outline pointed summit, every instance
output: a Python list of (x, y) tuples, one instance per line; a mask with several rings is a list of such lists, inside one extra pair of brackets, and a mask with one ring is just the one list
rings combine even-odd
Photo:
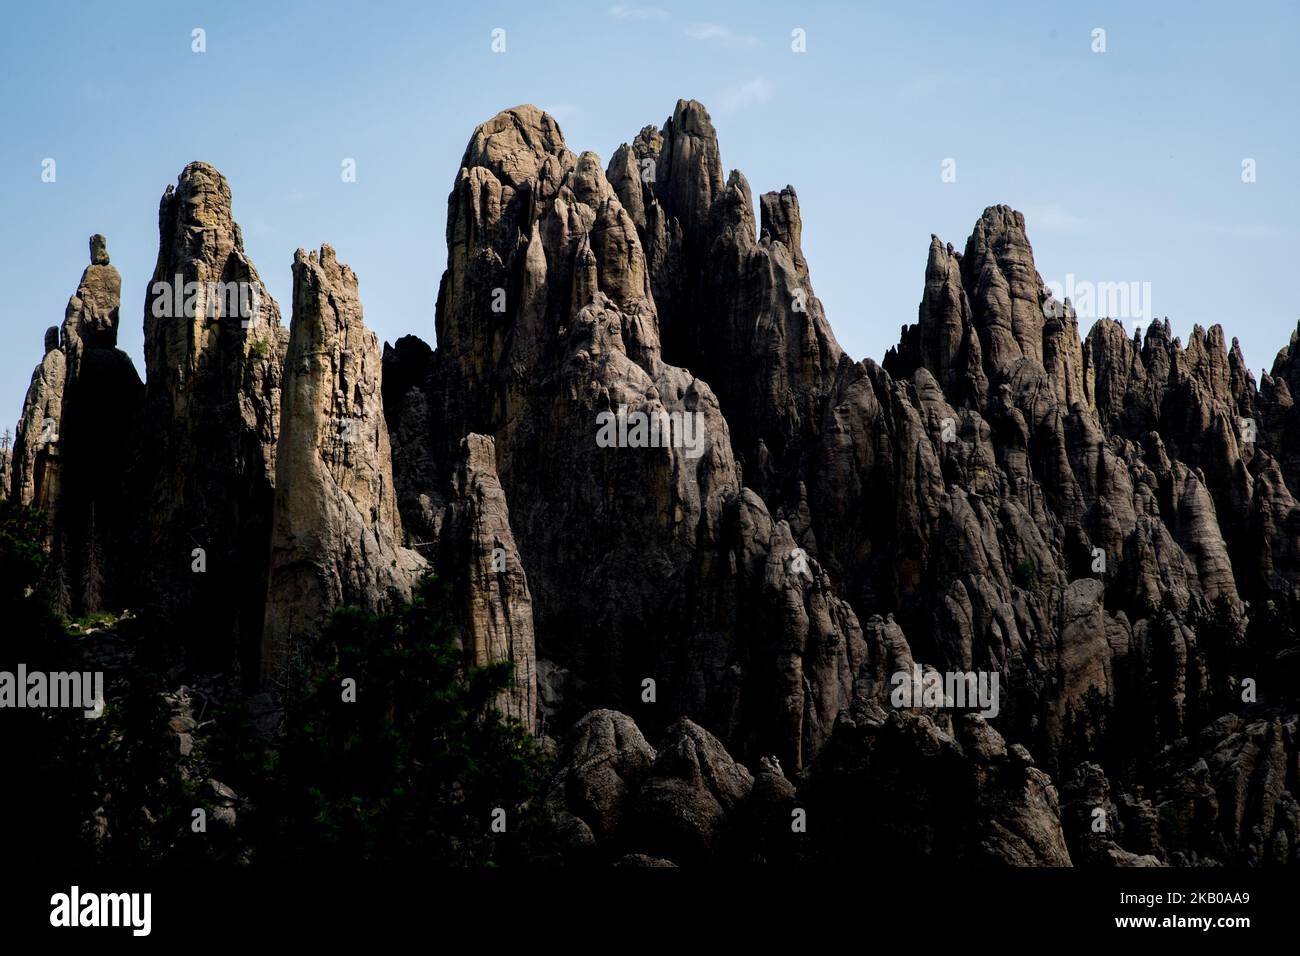
[(298, 249), (293, 264), (294, 301), (281, 402), (269, 579), (263, 635), (262, 674), (278, 679), (294, 647), (317, 636), (328, 612), (342, 603), (378, 611), (390, 609), (395, 601), (409, 600), (413, 578), (425, 562), (414, 552), (398, 546), (401, 530), (393, 488), (392, 459), (381, 399), (381, 355), (377, 335), (365, 326), (355, 272), (338, 260), (332, 247), (323, 244), (319, 254)]
[(971, 301), (973, 318), (983, 346), (986, 363), (990, 370), (1003, 368), (1020, 356), (1032, 358), (1041, 363), (1043, 358), (1042, 336), (1044, 321), (1042, 302), (1043, 283), (1034, 266), (1032, 249), (1026, 236), (1024, 216), (1006, 205), (997, 205), (985, 210), (967, 242), (962, 261), (963, 284)]
[(64, 339), (72, 352), (79, 353), (82, 348), (113, 348), (117, 343), (121, 286), (121, 278), (116, 268), (111, 266), (105, 236), (97, 234), (89, 238), (90, 263), (84, 271), (76, 293), (69, 299), (62, 330)]
[(802, 221), (797, 194), (793, 186), (787, 185), (783, 190), (764, 193), (760, 198), (760, 240), (764, 235), (771, 241), (780, 242), (787, 248), (800, 275), (807, 276), (808, 264), (804, 257), (801, 245), (802, 231)]
[(51, 588), (61, 611), (77, 616), (122, 607), (128, 573), (124, 571), (127, 529), (133, 525), (124, 475), (131, 457), (143, 387), (129, 357), (117, 348), (121, 278), (109, 261), (105, 237), (97, 234), (89, 238), (89, 263), (66, 307), (62, 328), (50, 328), (45, 334), (45, 354), (32, 379), (18, 427), (12, 459), (13, 496), (20, 502), (36, 504), (48, 513), (51, 531)]
[(700, 240), (702, 231), (708, 224), (710, 207), (724, 189), (724, 177), (716, 131), (704, 106), (695, 100), (678, 100), (673, 115), (663, 126), (660, 158), (656, 168), (656, 192), (667, 211), (680, 221), (688, 242)]
[(161, 602), (160, 612), (170, 617), (211, 660), (227, 665), (238, 649), (246, 673), (256, 673), (263, 616), (283, 356), (287, 338), (277, 305), (245, 252), (240, 228), (232, 215), (232, 193), (226, 178), (211, 164), (193, 162), (165, 190), (159, 206), (159, 253), (145, 299), (146, 435), (136, 483), (145, 520), (135, 552), (144, 564), (139, 576), (150, 594)]

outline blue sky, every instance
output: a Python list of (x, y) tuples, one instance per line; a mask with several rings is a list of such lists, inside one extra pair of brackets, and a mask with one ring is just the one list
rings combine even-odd
[[(812, 281), (841, 343), (852, 356), (880, 358), (917, 311), (930, 233), (961, 247), (984, 206), (1005, 202), (1025, 212), (1039, 270), (1048, 281), (1149, 282), (1153, 309), (1185, 339), (1193, 324), (1223, 323), (1257, 373), (1287, 341), (1300, 314), (1288, 284), (1300, 257), (1297, 235), (1300, 6), (1294, 3), (767, 3), (361, 3), (315, 2), (27, 3), (8, 10), (0, 44), (0, 288), (0, 427), (13, 427), (47, 326), (56, 325), (87, 261), (87, 236), (102, 231), (124, 280), (121, 343), (142, 371), (144, 293), (157, 255), (157, 200), (188, 161), (205, 159), (228, 175), (247, 250), (288, 320), (293, 250), (329, 242), (358, 273), (367, 321), (385, 340), (413, 331), (432, 343), (436, 292), (445, 260), (446, 199), (471, 129), (503, 108), (531, 102), (557, 116), (570, 148), (608, 156), (646, 124), (661, 125), (680, 96), (701, 99), (715, 119), (725, 167), (744, 171), (756, 195), (792, 183), (800, 195)], [(342, 159), (357, 160), (357, 183), (340, 181)], [(791, 30), (806, 30), (807, 53), (791, 52)], [(206, 30), (207, 53), (191, 52), (193, 28)], [(57, 161), (57, 182), (41, 182), (42, 159)], [(506, 30), (506, 52), (490, 51), (494, 28)], [(1256, 183), (1241, 182), (1245, 158), (1256, 160)], [(942, 182), (943, 160), (956, 160), (956, 182)], [(1105, 29), (1106, 52), (1093, 53), (1093, 29)]]

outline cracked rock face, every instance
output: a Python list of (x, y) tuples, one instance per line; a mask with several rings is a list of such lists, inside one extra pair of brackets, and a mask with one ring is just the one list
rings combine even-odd
[[(586, 703), (631, 704), (646, 677), (698, 697), (717, 695), (719, 711), (732, 709), (736, 687), (689, 686), (690, 661), (664, 646), (661, 623), (676, 622), (689, 633), (693, 611), (683, 596), (698, 569), (694, 556), (700, 538), (720, 538), (725, 503), (738, 492), (735, 466), (715, 395), (698, 378), (663, 361), (643, 249), (632, 221), (593, 154), (574, 155), (565, 145), (553, 120), (529, 106), (504, 112), (475, 131), (449, 201), (449, 260), (438, 302), (439, 347), (424, 378), (425, 398), (397, 398), (398, 461), (417, 461), (409, 419), (427, 415), (437, 459), (455, 460), (457, 442), (472, 432), (493, 437), (497, 472), (529, 587), (535, 626), (557, 640), (539, 653), (577, 671), (575, 685), (594, 690)], [(404, 515), (427, 526), (446, 485), (431, 467), (416, 481), (408, 470), (398, 477)], [(624, 414), (671, 424), (639, 447), (602, 446), (597, 440), (602, 420)]]
[(400, 546), (401, 530), (392, 477), (392, 460), (381, 395), (381, 355), (377, 337), (364, 324), (356, 276), (326, 244), (318, 254), (299, 250), (295, 256), (293, 313), (282, 381), (269, 578), (262, 656), (263, 676), (275, 676), (301, 644), (315, 637), (331, 609), (345, 603), (381, 612), (409, 599), (414, 578), (426, 562), (415, 552)]
[[(497, 468), (533, 601), (535, 642), (546, 668), (547, 717), (563, 728), (592, 706), (620, 708), (656, 741), (682, 713), (749, 764), (770, 754), (794, 771), (813, 766), (855, 720), (893, 774), (914, 748), (937, 748), (1003, 835), (978, 846), (953, 833), (931, 835), (936, 853), (1034, 863), (1068, 861), (1052, 776), (1070, 774), (1082, 746), (1099, 748), (1101, 721), (1144, 728), (1132, 745), (1153, 755), (1231, 705), (1226, 691), (1245, 674), (1252, 606), (1267, 601), (1291, 636), (1296, 461), (1286, 442), (1299, 349), (1285, 349), (1260, 390), (1220, 329), (1196, 330), (1185, 349), (1160, 321), (1132, 339), (1109, 319), (1081, 331), (1072, 303), (1055, 301), (1036, 269), (1024, 216), (1004, 205), (987, 208), (963, 247), (931, 237), (917, 318), (882, 364), (846, 358), (813, 291), (795, 188), (754, 195), (741, 172), (726, 173), (706, 109), (681, 100), (663, 127), (646, 126), (601, 169), (592, 153), (571, 153), (553, 120), (529, 106), (507, 111), (475, 130), (449, 201), (449, 263), (438, 302), (439, 349), (406, 344), (392, 356), (405, 384), (390, 398), (402, 512), (436, 525), (456, 442), (471, 431), (494, 436)], [(888, 709), (889, 675), (916, 662), (927, 668), (999, 674), (1002, 698), (988, 734), (900, 717), (862, 722), (849, 713), (867, 704)], [(697, 460), (667, 448), (638, 456), (592, 447), (591, 416), (617, 408), (675, 411), (682, 402), (706, 414), (708, 450)], [(1086, 854), (1089, 860), (1133, 866), (1168, 857), (1128, 839)], [(1126, 778), (1106, 797), (1119, 808), (1142, 805)], [(620, 852), (672, 858), (666, 849), (615, 842)], [(901, 778), (881, 804), (909, 799)]]
[[(1053, 300), (1036, 270), (1023, 216), (1003, 205), (986, 209), (962, 251), (932, 238), (918, 318), (882, 365), (845, 357), (812, 290), (797, 194), (791, 186), (761, 195), (756, 223), (751, 190), (739, 171), (725, 176), (712, 123), (701, 104), (682, 100), (662, 128), (646, 127), (602, 171), (593, 154), (571, 152), (553, 120), (530, 106), (507, 110), (474, 131), (449, 201), (449, 261), (439, 298), (437, 351), (409, 340), (391, 355), (401, 385), (385, 399), (394, 433), (400, 506), (411, 525), (436, 530), (459, 441), (470, 431), (492, 436), (501, 487), (532, 598), (535, 644), (547, 664), (548, 715), (569, 724), (591, 706), (619, 707), (659, 734), (673, 712), (691, 715), (748, 758), (771, 752), (796, 770), (816, 758), (868, 671), (878, 687), (898, 645), (927, 666), (1005, 674), (999, 726), (1051, 764), (1086, 701), (1097, 695), (1129, 720), (1143, 707), (1136, 690), (1157, 679), (1174, 726), (1202, 719), (1207, 688), (1231, 677), (1201, 639), (1194, 621), (1218, 620), (1237, 643), (1247, 632), (1246, 596), (1283, 580), (1292, 555), (1285, 527), (1294, 503), (1284, 466), (1235, 436), (1233, 420), (1248, 411), (1266, 420), (1244, 366), (1213, 329), (1185, 353), (1158, 322), (1137, 346), (1105, 321), (1081, 340), (1073, 306)], [(698, 458), (676, 448), (605, 448), (594, 442), (596, 416), (618, 410), (702, 413), (707, 441)], [(667, 695), (648, 706), (645, 680)], [(1273, 391), (1287, 388), (1284, 354)], [(1192, 453), (1212, 441), (1217, 454)]]
[(110, 262), (105, 236), (95, 235), (90, 238), (90, 262), (67, 306), (62, 328), (50, 328), (45, 335), (46, 352), (32, 379), (16, 433), (9, 479), (14, 500), (44, 509), (51, 523), (51, 588), (61, 611), (77, 617), (109, 610), (118, 611), (129, 604), (131, 590), (121, 562), (131, 534), (132, 516), (122, 503), (130, 491), (125, 476), (132, 460), (143, 387), (129, 357), (117, 348), (121, 278)]
[[(54, 562), (72, 609), (135, 601), (169, 616), (196, 651), (266, 673), (340, 601), (378, 608), (404, 596), (424, 561), (449, 583), (468, 661), (511, 661), (516, 679), (498, 704), (534, 731), (568, 741), (547, 806), (576, 858), (641, 865), (722, 859), (831, 861), (882, 847), (958, 862), (1111, 866), (1294, 861), (1297, 622), (1300, 611), (1300, 328), (1257, 386), (1236, 343), (1217, 324), (1180, 340), (1164, 318), (1131, 335), (1109, 318), (1081, 330), (1073, 302), (1055, 300), (1038, 273), (1025, 217), (1005, 205), (986, 208), (963, 246), (934, 236), (917, 246), (918, 313), (880, 363), (845, 355), (814, 292), (797, 191), (728, 171), (705, 106), (681, 99), (663, 124), (644, 126), (608, 160), (569, 148), (556, 121), (531, 105), (505, 110), (474, 129), (448, 194), (447, 259), (435, 312), (436, 349), (409, 335), (382, 350), (363, 324), (355, 277), (328, 249), (295, 259), (293, 328), (287, 330), (244, 250), (225, 177), (205, 163), (190, 164), (160, 204), (160, 257), (144, 304), (148, 381), (143, 394), (114, 349), (120, 282), (100, 236), (61, 329), (50, 329), (7, 466), (9, 494), (54, 513)], [(912, 670), (997, 676), (998, 706), (985, 717), (892, 702), (891, 680)], [(830, 820), (791, 840), (790, 812), (813, 807)], [(1115, 825), (1091, 830), (1096, 809)]]
[(60, 346), (58, 327), (52, 327), (46, 331), (44, 356), (33, 372), (17, 427), (12, 455), (11, 497), (22, 505), (32, 504), (48, 511), (57, 507), (59, 466), (57, 438), (62, 409), (67, 370), (67, 358)]
[(143, 596), (189, 635), (190, 646), (215, 663), (239, 662), (249, 674), (258, 671), (265, 606), (282, 370), (289, 331), (281, 326), (278, 308), (243, 249), (242, 234), (232, 215), (230, 186), (222, 174), (206, 163), (191, 163), (164, 193), (159, 208), (160, 253), (145, 299), (145, 351), (147, 372), (143, 451), (136, 480), (142, 528), (136, 550)]
[[(759, 496), (743, 492), (731, 434), (714, 391), (696, 374), (666, 361), (661, 331), (668, 327), (655, 296), (699, 286), (699, 269), (685, 260), (682, 243), (702, 251), (719, 228), (736, 232), (746, 185), (723, 182), (715, 135), (702, 106), (683, 101), (661, 134), (648, 129), (604, 172), (595, 154), (570, 152), (553, 120), (530, 106), (508, 110), (474, 131), (449, 201), (449, 257), (438, 306), (439, 349), (425, 358), (411, 341), (391, 351), (394, 387), (387, 397), (402, 511), (410, 526), (435, 531), (451, 482), (441, 461), (455, 461), (457, 442), (471, 431), (493, 437), (497, 472), (531, 597), (537, 652), (548, 661), (548, 673), (565, 673), (565, 701), (549, 709), (570, 722), (591, 706), (620, 707), (662, 730), (669, 712), (642, 699), (647, 679), (670, 694), (670, 706), (705, 718), (734, 746), (763, 746), (796, 765), (823, 742), (852, 685), (861, 627), (805, 546), (810, 542), (807, 511), (775, 516)], [(758, 271), (773, 276), (773, 303), (805, 280), (797, 200), (789, 189), (765, 201), (763, 245), (750, 212), (748, 236), (734, 235), (739, 283)], [(829, 365), (839, 360), (815, 299), (808, 299), (811, 315), (795, 315), (798, 327), (816, 329)], [(614, 442), (599, 439), (602, 421), (655, 421), (659, 439), (623, 428)], [(741, 642), (752, 627), (761, 638), (751, 652)], [(772, 305), (774, 323), (786, 313)]]
[(449, 501), (439, 519), (435, 567), (440, 575), (451, 582), (462, 639), (469, 660), (476, 666), (505, 661), (513, 664), (513, 684), (498, 698), (498, 709), (506, 716), (519, 720), (529, 731), (536, 731), (539, 706), (538, 674), (531, 593), (512, 528), (506, 498), (497, 475), (494, 440), (473, 433), (464, 439)]

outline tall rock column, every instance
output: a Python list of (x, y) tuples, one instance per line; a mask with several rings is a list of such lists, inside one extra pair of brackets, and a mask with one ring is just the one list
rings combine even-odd
[(499, 661), (510, 661), (514, 667), (513, 684), (499, 697), (498, 706), (504, 715), (519, 719), (532, 733), (536, 728), (537, 686), (532, 597), (512, 530), (506, 496), (497, 475), (494, 440), (485, 436), (470, 433), (462, 440), (460, 458), (453, 481), (453, 496), (444, 514), (438, 542), (437, 571), (452, 582), (455, 604), (467, 656), (476, 667)]
[(381, 395), (381, 354), (377, 336), (364, 325), (356, 275), (325, 244), (318, 255), (298, 250), (294, 263), (294, 301), (281, 402), (269, 579), (263, 637), (262, 676), (273, 681), (297, 650), (312, 641), (332, 607), (352, 603), (378, 612), (410, 596), (412, 582), (425, 562), (415, 552), (399, 546), (401, 531), (393, 483), (391, 454)]
[(7, 433), (0, 445), (0, 501), (9, 500), (12, 475), (12, 452), (10, 446), (12, 439), (12, 433)]
[(222, 667), (237, 659), (246, 672), (256, 672), (261, 643), (280, 401), (279, 389), (287, 330), (281, 328), (279, 310), (244, 251), (242, 235), (232, 215), (230, 188), (224, 176), (210, 165), (195, 162), (186, 167), (159, 204), (159, 256), (145, 302), (146, 412), (141, 472), (135, 484), (142, 496), (143, 539), (134, 550), (141, 558), (142, 603), (156, 606), (184, 637), (194, 657)]
[(144, 388), (129, 356), (117, 348), (121, 277), (110, 261), (105, 237), (95, 234), (89, 241), (90, 262), (66, 308), (61, 344), (68, 364), (60, 427), (61, 462), (60, 495), (54, 522), (53, 550), (59, 596), (65, 610), (76, 616), (108, 610), (120, 611), (128, 604), (122, 560), (136, 515), (124, 503)]
[(1044, 284), (1034, 265), (1032, 249), (1026, 236), (1023, 214), (1001, 204), (985, 210), (968, 240), (961, 260), (962, 280), (970, 300), (973, 318), (979, 334), (989, 372), (1004, 369), (1022, 355), (1041, 363), (1043, 359), (1043, 331), (1045, 320), (1042, 307)]
[(48, 510), (57, 500), (59, 457), (58, 435), (67, 368), (66, 357), (61, 349), (58, 327), (50, 327), (45, 334), (43, 359), (34, 369), (15, 434), (11, 470), (11, 497), (21, 505), (32, 505)]
[(737, 458), (743, 463), (745, 484), (759, 492), (773, 508), (798, 506), (800, 482), (810, 483), (811, 476), (801, 473), (805, 442), (815, 434), (844, 357), (812, 287), (808, 264), (801, 247), (802, 219), (796, 192), (791, 186), (759, 196), (760, 222), (754, 222), (754, 203), (748, 180), (736, 169), (724, 178), (716, 132), (705, 106), (693, 100), (680, 100), (659, 135), (650, 127), (617, 151), (606, 175), (637, 228), (649, 277), (666, 361), (679, 363), (710, 383), (726, 413)]
[(128, 355), (116, 348), (121, 279), (110, 262), (105, 238), (99, 234), (90, 238), (90, 262), (68, 303), (62, 328), (47, 329), (44, 358), (34, 373), (18, 426), (13, 461), (12, 494), (22, 504), (33, 504), (46, 512), (51, 535), (50, 585), (60, 610), (75, 616), (106, 610), (121, 610), (127, 603), (121, 587), (120, 559), (133, 512), (123, 504), (127, 468), (132, 455), (143, 386)]

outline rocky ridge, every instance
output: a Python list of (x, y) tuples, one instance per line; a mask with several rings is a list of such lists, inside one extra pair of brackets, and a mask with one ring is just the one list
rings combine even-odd
[[(1219, 326), (1195, 330), (1185, 347), (1163, 320), (1132, 336), (1106, 318), (1081, 335), (1072, 303), (1055, 301), (1036, 270), (1023, 216), (1003, 205), (987, 208), (961, 251), (932, 236), (917, 317), (880, 363), (845, 356), (813, 291), (794, 187), (754, 196), (742, 173), (725, 169), (705, 107), (683, 99), (660, 129), (647, 125), (609, 161), (569, 149), (555, 120), (530, 105), (504, 111), (474, 130), (448, 196), (447, 260), (436, 307), (437, 349), (409, 335), (382, 350), (362, 322), (355, 276), (329, 250), (295, 259), (294, 324), (287, 330), (244, 251), (223, 176), (193, 163), (163, 198), (155, 280), (246, 282), (263, 306), (248, 324), (220, 310), (178, 319), (158, 317), (153, 283), (146, 304), (147, 381), (138, 413), (149, 438), (120, 469), (159, 506), (132, 505), (144, 535), (113, 552), (112, 579), (132, 580), (131, 556), (148, 556), (130, 601), (197, 618), (194, 648), (266, 673), (281, 636), (342, 601), (377, 607), (399, 598), (424, 560), (450, 582), (468, 659), (512, 661), (517, 681), (500, 706), (532, 729), (566, 738), (547, 807), (573, 858), (639, 865), (733, 859), (820, 863), (883, 847), (961, 862), (1031, 865), (1274, 864), (1296, 859), (1297, 503), (1300, 475), (1292, 397), (1300, 382), (1300, 328), (1258, 386)], [(75, 449), (32, 442), (37, 423), (68, 416), (67, 394), (115, 321), (116, 292), (92, 246), (92, 265), (33, 379), (13, 455), (11, 495), (75, 517), (56, 565), (75, 578), (73, 551), (98, 540), (66, 489)], [(917, 665), (931, 673), (980, 672), (1000, 679), (996, 716), (891, 704), (890, 677)], [(619, 443), (601, 442), (602, 422), (638, 420), (656, 429)], [(193, 547), (205, 551), (209, 578), (190, 569)], [(1090, 827), (1098, 808), (1113, 825), (1100, 834)]]

